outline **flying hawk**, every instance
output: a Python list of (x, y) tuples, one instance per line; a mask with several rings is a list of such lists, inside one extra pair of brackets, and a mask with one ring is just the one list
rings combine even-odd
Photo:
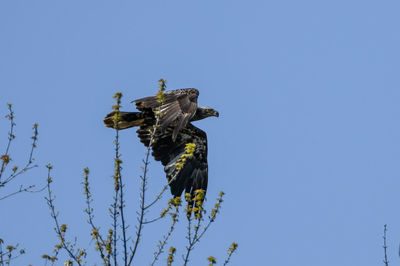
[[(105, 117), (104, 122), (107, 127), (114, 128), (119, 130), (128, 128), (138, 126), (137, 134), (143, 144), (148, 147), (150, 144), (151, 133), (156, 123), (156, 114), (159, 113), (158, 130), (154, 133), (152, 147), (152, 154), (156, 160), (163, 164), (165, 173), (170, 186), (172, 195), (176, 197), (180, 197), (184, 189), (186, 193), (194, 194), (194, 192), (199, 189), (206, 191), (208, 180), (207, 145), (207, 137), (206, 133), (192, 124), (191, 122), (203, 119), (212, 116), (218, 117), (219, 113), (215, 110), (209, 107), (199, 107), (197, 104), (199, 93), (198, 89), (189, 88), (167, 91), (163, 93), (163, 102), (160, 102), (159, 97), (153, 96), (142, 98), (134, 101), (139, 112), (119, 112), (118, 125), (114, 123), (114, 111)], [(177, 167), (180, 158), (185, 152), (185, 148), (187, 143), (194, 143), (196, 144), (193, 156), (186, 161), (181, 169)]]

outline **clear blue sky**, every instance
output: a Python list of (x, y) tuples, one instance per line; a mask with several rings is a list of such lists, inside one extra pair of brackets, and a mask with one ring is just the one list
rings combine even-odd
[[(113, 132), (102, 125), (103, 116), (110, 111), (114, 92), (122, 91), (124, 110), (134, 110), (130, 100), (154, 94), (159, 77), (167, 79), (169, 89), (193, 87), (200, 89), (199, 104), (215, 107), (221, 115), (195, 124), (209, 133), (209, 205), (221, 190), (227, 192), (221, 215), (193, 254), (192, 265), (206, 265), (206, 256), (213, 255), (221, 262), (230, 243), (237, 240), (239, 249), (231, 265), (297, 265), (312, 266), (381, 265), (383, 260), (382, 233), (384, 223), (389, 225), (389, 258), (395, 265), (399, 263), (400, 215), (398, 210), (400, 181), (400, 49), (400, 3), (394, 0), (380, 1), (70, 1), (14, 1), (0, 1), (0, 112), (6, 114), (6, 102), (14, 103), (18, 136), (12, 150), (18, 163), (27, 157), (31, 124), (39, 122), (39, 146), (36, 157), (39, 167), (18, 180), (22, 183), (44, 184), (46, 172), (45, 163), (54, 164), (54, 189), (61, 222), (68, 224), (84, 248), (89, 242), (81, 185), (82, 167), (90, 167), (97, 222), (104, 230), (111, 223), (107, 215), (113, 171)], [(12, 244), (18, 242), (28, 252), (13, 265), (42, 264), (41, 254), (50, 252), (57, 241), (43, 194), (25, 195), (1, 201), (0, 236)], [(121, 132), (130, 232), (134, 234), (141, 160), (145, 150), (132, 130)], [(159, 234), (167, 228), (162, 224), (146, 226), (137, 266), (149, 263)], [(152, 162), (149, 193), (156, 193), (166, 182), (160, 163)], [(186, 241), (183, 236), (186, 225), (182, 219), (174, 239), (179, 261)], [(3, 149), (6, 143), (7, 120), (1, 119), (0, 132)]]

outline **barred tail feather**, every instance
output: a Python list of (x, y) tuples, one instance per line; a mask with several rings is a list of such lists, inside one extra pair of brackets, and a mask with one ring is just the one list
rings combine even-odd
[(120, 130), (142, 125), (144, 121), (143, 113), (137, 112), (119, 112), (118, 117), (118, 123), (116, 126), (115, 121), (115, 116), (116, 112), (114, 111), (110, 113), (104, 118), (104, 123), (106, 127), (112, 128)]

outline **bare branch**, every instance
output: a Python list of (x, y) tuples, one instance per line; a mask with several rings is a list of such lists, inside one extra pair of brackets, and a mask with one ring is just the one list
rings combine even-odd
[(172, 221), (171, 225), (167, 234), (163, 236), (163, 240), (159, 242), (158, 249), (154, 254), (154, 258), (152, 264), (151, 262), (151, 266), (155, 264), (159, 257), (163, 252), (164, 248), (168, 241), (168, 240), (175, 228), (176, 223), (178, 222), (179, 212), (179, 208), (181, 204), (181, 200), (179, 196), (175, 198), (170, 200), (168, 206), (169, 204), (168, 208), (172, 207), (172, 205), (175, 209), (173, 212), (169, 213), (171, 217)]
[[(19, 257), (24, 254), (25, 254), (25, 250), (23, 249), (19, 249), (19, 252), (18, 249), (19, 244), (13, 245), (4, 245), (4, 243), (2, 239), (0, 239), (0, 265), (10, 265), (10, 262), (15, 259)], [(5, 246), (5, 251), (3, 251), (3, 246)], [(17, 252), (18, 250), (18, 254), (15, 254), (16, 250)]]
[(238, 244), (234, 242), (233, 242), (229, 248), (228, 251), (228, 256), (223, 265), (223, 266), (227, 265), (230, 261), (231, 257), (236, 250), (237, 250), (238, 246)]
[(387, 249), (386, 238), (387, 226), (385, 223), (384, 227), (383, 236), (383, 243), (384, 255), (384, 259), (383, 261), (385, 266), (388, 266), (389, 264), (389, 262), (387, 256)]
[[(192, 199), (190, 194), (188, 193), (185, 195), (187, 203), (187, 207), (186, 209), (188, 220), (188, 233), (187, 237), (188, 241), (188, 245), (186, 248), (186, 254), (187, 255), (183, 256), (184, 261), (184, 265), (187, 265), (191, 251), (194, 249), (195, 244), (199, 242), (206, 232), (210, 226), (215, 220), (218, 213), (220, 212), (221, 204), (223, 201), (224, 192), (220, 191), (218, 199), (217, 197), (217, 202), (211, 212), (208, 223), (204, 227), (202, 231), (200, 231), (201, 224), (204, 220), (203, 216), (206, 212), (203, 207), (204, 201), (204, 191), (198, 189), (195, 193), (195, 197)], [(194, 220), (198, 222), (193, 226), (193, 233), (192, 230), (192, 221), (193, 219), (191, 215), (192, 211), (194, 214)], [(191, 206), (194, 202), (194, 207), (192, 208)]]
[[(49, 163), (46, 167), (48, 168), (47, 185), (48, 196), (45, 198), (49, 207), (51, 212), (51, 216), (55, 223), (55, 228), (56, 233), (60, 240), (60, 243), (56, 245), (56, 249), (57, 253), (61, 248), (65, 250), (68, 254), (71, 259), (75, 261), (78, 265), (82, 265), (82, 256), (85, 256), (86, 254), (85, 250), (78, 249), (76, 254), (73, 253), (73, 251), (75, 244), (70, 245), (67, 241), (66, 243), (65, 234), (67, 229), (67, 225), (63, 224), (60, 226), (58, 219), (58, 213), (56, 213), (54, 203), (54, 197), (52, 194), (51, 187), (52, 179), (50, 175), (52, 167)], [(42, 258), (49, 259), (54, 258), (44, 254)], [(57, 258), (55, 256), (55, 261)]]
[(45, 186), (38, 190), (30, 190), (35, 187), (35, 185), (31, 185), (27, 187), (23, 187), (22, 184), (18, 190), (7, 195), (0, 198), (0, 200), (2, 200), (17, 194), (25, 192), (31, 193), (35, 193), (42, 192), (45, 188), (46, 190), (46, 186)]
[(84, 182), (82, 183), (84, 186), (84, 193), (86, 196), (86, 201), (87, 207), (85, 211), (87, 213), (88, 217), (88, 223), (91, 225), (92, 229), (91, 234), (93, 238), (96, 242), (96, 248), (99, 252), (102, 259), (105, 265), (111, 265), (110, 262), (110, 254), (106, 255), (104, 255), (104, 249), (106, 249), (106, 251), (109, 244), (104, 241), (99, 231), (99, 228), (94, 225), (94, 220), (93, 209), (91, 206), (91, 202), (93, 201), (91, 193), (88, 179), (89, 177), (89, 169), (85, 167), (84, 172)]
[[(127, 265), (131, 265), (132, 262), (137, 250), (138, 245), (140, 241), (141, 236), (141, 232), (144, 225), (144, 218), (146, 209), (145, 200), (145, 195), (147, 183), (147, 179), (149, 160), (152, 145), (154, 141), (154, 137), (157, 130), (159, 126), (160, 117), (160, 113), (156, 111), (156, 122), (150, 135), (150, 141), (145, 153), (145, 156), (143, 170), (143, 174), (141, 177), (141, 181), (140, 204), (140, 208), (138, 222), (139, 223), (137, 228), (136, 239), (134, 243), (134, 248), (132, 249), (129, 261)], [(166, 86), (166, 81), (160, 78), (159, 84), (160, 82), (159, 89), (158, 94), (157, 94), (159, 102), (162, 103), (164, 99), (163, 93), (164, 93)]]
[[(11, 142), (15, 139), (14, 130), (15, 125), (14, 118), (15, 116), (12, 108), (12, 104), (9, 103), (8, 106), (9, 114), (5, 116), (10, 122), (10, 130), (8, 133), (8, 141), (6, 147), (5, 152), (2, 156), (2, 164), (0, 170), (0, 181), (6, 167), (10, 160), (9, 154), (9, 150), (11, 145)], [(1, 181), (0, 183), (1, 185)]]
[[(184, 257), (184, 265), (186, 266), (189, 261), (190, 252), (194, 249), (194, 245), (199, 241), (198, 234), (205, 210), (203, 208), (204, 199), (205, 195), (205, 190), (195, 190), (195, 196), (192, 198), (190, 194), (186, 192), (185, 196), (187, 203), (186, 211), (188, 220), (188, 235), (187, 237), (189, 245), (186, 248), (186, 254)], [(192, 234), (192, 228), (191, 224), (193, 219), (192, 216), (192, 211), (194, 215), (194, 221), (198, 221), (197, 222), (193, 229), (193, 237)]]
[[(0, 188), (3, 187), (17, 177), (22, 174), (33, 168), (37, 167), (37, 165), (33, 165), (34, 158), (33, 157), (33, 152), (37, 145), (38, 125), (36, 124), (33, 125), (33, 131), (32, 142), (27, 163), (22, 169), (18, 170), (18, 166), (14, 166), (11, 170), (11, 172), (7, 178), (4, 178), (5, 173), (8, 166), (12, 160), (10, 154), (10, 149), (12, 141), (15, 139), (14, 130), (16, 124), (14, 120), (15, 119), (15, 115), (11, 104), (8, 104), (8, 110), (9, 112), (6, 116), (10, 123), (10, 129), (8, 133), (8, 139), (6, 147), (4, 154), (0, 156), (1, 161), (0, 174)], [(32, 185), (24, 186), (21, 185), (17, 190), (6, 195), (0, 197), (0, 201), (20, 193), (27, 192), (40, 192), (45, 188), (35, 191), (30, 189), (36, 186)]]
[[(33, 156), (34, 150), (37, 146), (37, 142), (38, 130), (37, 131), (38, 125), (36, 124), (35, 123), (33, 127), (34, 133), (32, 137), (32, 142), (28, 160), (26, 164), (21, 170), (17, 171), (18, 168), (16, 167), (13, 168), (13, 171), (8, 178), (4, 179), (6, 180), (2, 182), (1, 181), (0, 186), (3, 186), (8, 183), (12, 180), (16, 178), (18, 176), (24, 173), (33, 168), (38, 167), (37, 165), (32, 165), (34, 160)], [(3, 159), (3, 163), (4, 165), (4, 161)], [(9, 139), (11, 138), (10, 136)]]
[[(140, 208), (138, 222), (139, 222), (135, 240), (134, 247), (131, 253), (129, 261), (127, 265), (131, 265), (132, 262), (134, 257), (140, 240), (141, 234), (142, 229), (144, 224), (145, 206), (145, 194), (147, 182), (147, 177), (149, 161), (149, 156), (151, 147), (150, 144), (146, 151), (146, 153), (143, 170), (143, 174), (141, 177), (141, 183), (142, 183), (140, 195)], [(152, 142), (152, 137), (151, 140)]]

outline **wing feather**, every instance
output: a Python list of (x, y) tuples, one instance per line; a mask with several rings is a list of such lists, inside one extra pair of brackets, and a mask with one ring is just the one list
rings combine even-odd
[[(184, 191), (193, 195), (195, 190), (202, 189), (206, 191), (208, 180), (207, 145), (207, 136), (205, 132), (194, 126), (190, 122), (186, 127), (181, 130), (177, 136), (176, 141), (173, 141), (171, 137), (174, 131), (174, 128), (168, 126), (167, 130), (157, 132), (154, 137), (154, 141), (152, 149), (154, 158), (162, 162), (167, 179), (170, 183), (171, 193), (175, 196), (181, 196)], [(178, 170), (176, 163), (185, 152), (185, 147), (187, 143), (196, 143), (196, 148), (192, 158), (187, 160), (182, 169)], [(149, 145), (150, 134), (148, 129), (143, 126), (138, 130), (139, 137), (144, 144)], [(175, 177), (173, 181), (170, 180)]]
[(158, 101), (156, 96), (147, 97), (139, 99), (134, 101), (138, 110), (143, 111), (151, 109), (153, 111), (159, 108), (161, 114), (160, 123), (163, 130), (172, 125), (174, 126), (174, 131), (172, 135), (173, 142), (175, 141), (179, 132), (187, 125), (191, 118), (195, 115), (197, 108), (197, 99), (199, 94), (198, 90), (194, 89), (181, 89), (164, 92), (164, 96), (165, 100), (162, 105)]

